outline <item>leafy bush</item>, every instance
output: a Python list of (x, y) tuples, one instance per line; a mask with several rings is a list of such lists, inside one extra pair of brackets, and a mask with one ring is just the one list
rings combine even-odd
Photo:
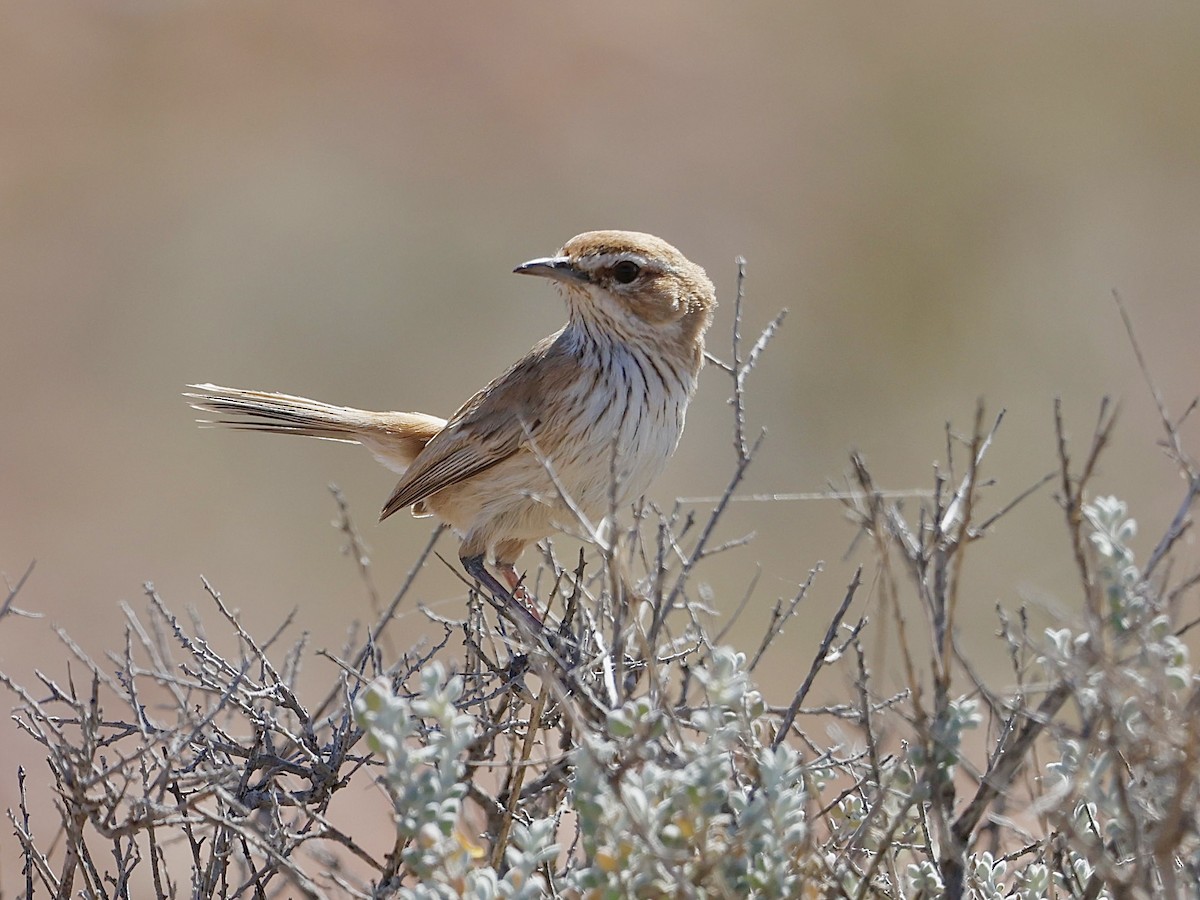
[[(64, 635), (65, 647), (89, 672), (86, 683), (41, 676), (37, 688), (2, 680), (17, 696), (16, 727), (41, 745), (52, 773), (60, 818), (58, 836), (32, 820), (20, 773), (21, 804), (9, 817), (23, 853), (27, 893), (61, 896), (559, 897), (1121, 898), (1200, 895), (1200, 702), (1180, 605), (1200, 581), (1179, 551), (1200, 487), (1200, 470), (1182, 449), (1176, 423), (1162, 410), (1167, 442), (1186, 484), (1178, 514), (1144, 564), (1129, 549), (1137, 526), (1121, 500), (1090, 496), (1090, 484), (1114, 423), (1106, 403), (1081, 465), (1074, 465), (1058, 409), (1056, 471), (1017, 497), (995, 505), (982, 469), (1000, 423), (986, 430), (981, 409), (959, 455), (912, 514), (876, 487), (865, 461), (853, 456), (845, 510), (868, 542), (878, 622), (856, 611), (861, 577), (852, 579), (787, 707), (769, 707), (754, 684), (754, 671), (814, 582), (818, 567), (790, 603), (779, 605), (753, 655), (722, 645), (695, 574), (702, 561), (736, 543), (713, 545), (715, 529), (759, 446), (745, 435), (745, 380), (780, 322), (777, 318), (752, 347), (721, 366), (733, 380), (736, 466), (707, 521), (645, 509), (570, 568), (545, 544), (541, 596), (550, 609), (544, 635), (513, 628), (474, 593), (466, 621), (436, 620), (443, 638), (397, 655), (386, 651), (388, 627), (437, 541), (437, 531), (394, 600), (362, 637), (344, 647), (324, 692), (305, 697), (296, 678), (308, 656), (306, 638), (278, 647), (291, 622), (264, 640), (250, 634), (213, 588), (207, 590), (234, 651), (221, 653), (196, 614), (181, 620), (149, 586), (145, 612), (125, 608), (127, 644), (106, 663), (94, 661)], [(1084, 603), (1078, 620), (1035, 632), (1024, 610), (996, 612), (1015, 687), (989, 687), (956, 643), (964, 559), (1014, 505), (1053, 481)], [(384, 842), (331, 803), (348, 785), (381, 784), (395, 831)], [(878, 690), (863, 638), (882, 627), (900, 656), (907, 683), (898, 693)], [(806, 707), (815, 676), (836, 666), (855, 687), (842, 704)], [(356, 559), (367, 560), (344, 504), (340, 523)], [(926, 614), (919, 635), (901, 609), (913, 597)], [(14, 613), (19, 582), (0, 611)]]

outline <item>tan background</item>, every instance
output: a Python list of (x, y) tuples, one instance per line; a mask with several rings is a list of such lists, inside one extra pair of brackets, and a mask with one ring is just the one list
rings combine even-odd
[[(0, 569), (13, 579), (38, 560), (20, 604), (47, 617), (0, 624), (0, 668), (26, 679), (35, 664), (60, 677), (66, 668), (49, 624), (62, 625), (94, 655), (121, 645), (118, 600), (141, 606), (142, 581), (152, 580), (173, 607), (204, 606), (201, 572), (262, 632), (294, 605), (315, 646), (335, 649), (366, 605), (351, 562), (341, 557), (326, 482), (342, 484), (371, 546), (381, 589), (394, 587), (428, 533), (425, 522), (372, 520), (393, 479), (353, 447), (197, 431), (178, 393), (189, 380), (285, 390), (362, 406), (447, 412), (561, 321), (561, 306), (547, 287), (507, 273), (581, 230), (612, 226), (658, 232), (708, 268), (723, 298), (712, 349), (726, 354), (736, 254), (749, 258), (748, 329), (757, 329), (784, 305), (792, 316), (752, 383), (750, 420), (771, 430), (746, 491), (811, 491), (843, 473), (848, 447), (862, 448), (884, 487), (928, 487), (933, 460), (944, 460), (943, 422), (968, 427), (977, 396), (1009, 413), (991, 460), (993, 509), (1053, 466), (1052, 397), (1062, 396), (1074, 435), (1086, 438), (1102, 394), (1123, 401), (1119, 433), (1096, 485), (1130, 500), (1142, 525), (1142, 559), (1182, 495), (1173, 470), (1156, 449), (1157, 423), (1110, 294), (1127, 298), (1149, 358), (1176, 413), (1200, 388), (1196, 351), (1200, 328), (1200, 7), (1182, 4), (908, 4), (904, 5), (669, 3), (446, 5), (386, 2), (103, 2), (72, 4), (5, 3), (0, 41)], [(835, 503), (739, 504), (720, 537), (756, 530), (759, 540), (701, 572), (729, 611), (760, 562), (764, 574), (736, 642), (751, 647), (775, 598), (791, 594), (818, 558), (831, 566), (765, 674), (776, 701), (790, 695), (844, 586), (850, 530)], [(1077, 604), (1057, 510), (1047, 490), (1012, 517), (970, 568), (968, 644), (995, 664), (993, 603), (1032, 602), (1066, 616)], [(653, 489), (655, 498), (719, 493), (731, 469), (726, 379), (707, 371), (677, 461)], [(42, 791), (46, 772), (31, 741), (0, 725), (0, 806), (13, 806), (18, 760)], [(462, 589), (439, 564), (423, 578), (419, 598), (453, 615)], [(0, 882), (10, 888), (17, 873), (8, 856)]]

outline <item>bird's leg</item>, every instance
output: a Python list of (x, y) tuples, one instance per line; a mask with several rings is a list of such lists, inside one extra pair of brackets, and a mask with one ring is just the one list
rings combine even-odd
[[(544, 627), (541, 620), (523, 601), (526, 595), (522, 586), (519, 592), (522, 596), (520, 599), (504, 587), (487, 568), (484, 554), (459, 557), (466, 572), (491, 592), (497, 602), (503, 603), (515, 612), (534, 633), (542, 631)], [(506, 580), (516, 576), (515, 569), (510, 565), (500, 569)], [(519, 576), (515, 584), (519, 587)]]
[(493, 556), (495, 569), (508, 585), (513, 598), (524, 605), (539, 620), (544, 620), (539, 604), (522, 582), (522, 577), (515, 568), (515, 562), (526, 547), (527, 542), (517, 538), (508, 538), (496, 542)]
[(504, 563), (496, 562), (496, 568), (508, 585), (513, 598), (527, 606), (534, 615), (541, 617), (534, 603), (534, 599), (525, 586), (522, 577), (511, 563)]
[[(574, 637), (570, 635), (565, 622), (561, 623), (557, 631), (547, 626), (537, 600), (525, 586), (523, 576), (519, 574), (512, 562), (503, 562), (497, 559), (495, 567), (510, 588), (513, 600), (522, 606), (527, 613), (537, 619), (542, 625), (542, 632), (546, 637), (554, 651), (559, 654), (560, 661), (564, 661), (570, 669), (580, 664), (579, 646)], [(503, 549), (503, 544), (498, 549)]]

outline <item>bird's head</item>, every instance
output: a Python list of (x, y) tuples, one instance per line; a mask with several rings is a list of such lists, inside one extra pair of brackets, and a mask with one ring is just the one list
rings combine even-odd
[(645, 233), (611, 230), (587, 232), (572, 238), (554, 256), (531, 260), (517, 267), (514, 272), (551, 278), (559, 285), (566, 300), (572, 320), (582, 320), (626, 340), (678, 343), (690, 349), (702, 345), (704, 333), (711, 321), (716, 304), (715, 288), (703, 269), (662, 239)]

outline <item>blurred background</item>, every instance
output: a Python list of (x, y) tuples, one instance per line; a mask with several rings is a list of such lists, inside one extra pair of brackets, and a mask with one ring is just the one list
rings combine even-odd
[[(436, 4), (110, 0), (86, 4), (9, 3), (0, 19), (0, 384), (0, 570), (12, 581), (37, 559), (18, 604), (46, 617), (0, 625), (0, 669), (28, 681), (35, 666), (64, 678), (66, 654), (50, 626), (63, 627), (94, 657), (122, 646), (121, 600), (140, 610), (148, 580), (175, 610), (194, 605), (211, 617), (199, 580), (204, 574), (256, 633), (273, 629), (291, 608), (317, 648), (339, 649), (351, 621), (371, 614), (352, 560), (344, 558), (328, 482), (340, 484), (370, 547), (380, 593), (390, 596), (430, 532), (428, 521), (373, 522), (395, 479), (358, 447), (198, 430), (179, 392), (195, 380), (290, 392), (348, 405), (447, 414), (564, 318), (553, 290), (508, 272), (586, 229), (624, 228), (656, 232), (708, 269), (724, 301), (709, 346), (727, 357), (737, 255), (748, 258), (745, 331), (755, 333), (783, 306), (791, 315), (750, 382), (749, 422), (770, 432), (743, 492), (809, 492), (843, 476), (850, 448), (863, 450), (882, 488), (929, 488), (934, 461), (945, 462), (945, 423), (969, 430), (977, 397), (1008, 414), (986, 466), (998, 483), (983, 500), (989, 513), (1055, 466), (1051, 402), (1060, 396), (1081, 457), (1103, 395), (1121, 401), (1121, 421), (1095, 486), (1131, 503), (1143, 560), (1183, 497), (1177, 473), (1154, 444), (1162, 432), (1111, 294), (1121, 292), (1166, 399), (1177, 415), (1200, 389), (1200, 102), (1200, 6), (1096, 3), (1081, 9), (1041, 4), (732, 4), (708, 2), (477, 5), (450, 13)], [(847, 581), (852, 530), (836, 502), (736, 503), (717, 537), (758, 536), (702, 570), (719, 608), (729, 613), (761, 566), (756, 594), (730, 641), (752, 650), (776, 598), (792, 596), (818, 559), (828, 567), (761, 674), (785, 703), (802, 675)], [(1075, 615), (1080, 600), (1052, 490), (1043, 489), (1004, 521), (968, 567), (963, 639), (1004, 686), (993, 605), (1030, 603), (1047, 619)], [(652, 490), (656, 501), (717, 495), (733, 472), (728, 377), (706, 370), (677, 459)], [(47, 775), (36, 744), (8, 727), (0, 741), (0, 806), (14, 807), (17, 762), (42, 792)], [(451, 617), (463, 609), (458, 577), (433, 562), (414, 597)], [(415, 640), (423, 621), (410, 602), (405, 620)], [(309, 677), (326, 684), (333, 666), (312, 663)], [(864, 591), (855, 612), (873, 612), (876, 593)], [(6, 859), (0, 884), (18, 875)]]

